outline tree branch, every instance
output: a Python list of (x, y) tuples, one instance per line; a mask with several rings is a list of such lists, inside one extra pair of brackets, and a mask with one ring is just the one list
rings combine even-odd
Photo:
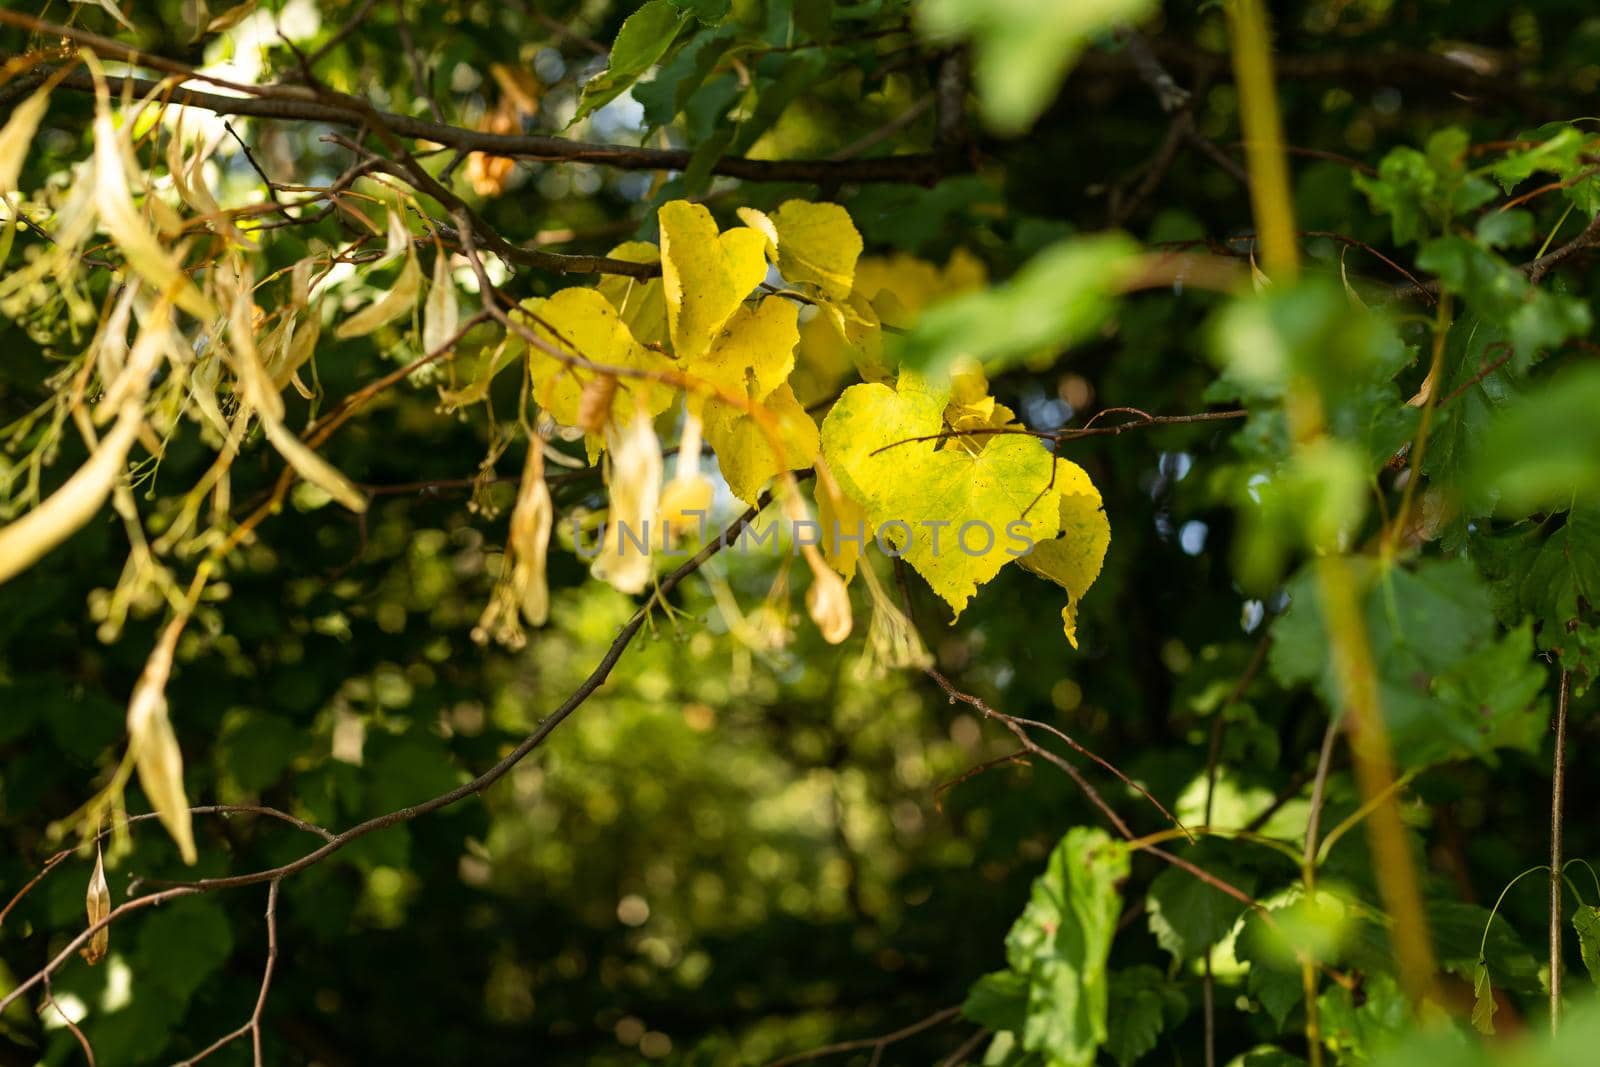
[[(438, 144), (459, 151), (546, 162), (579, 162), (625, 170), (686, 170), (694, 154), (686, 149), (664, 149), (580, 142), (546, 135), (489, 133), (372, 109), (372, 114), (397, 135)], [(712, 165), (711, 173), (755, 182), (858, 183), (891, 182), (931, 186), (948, 175), (969, 169), (964, 151), (943, 149), (935, 151), (858, 159), (757, 160), (739, 156), (723, 156)], [(361, 106), (328, 99), (311, 99), (299, 87), (246, 87), (258, 95), (235, 97), (184, 87), (173, 88), (165, 94), (171, 103), (228, 115), (274, 120), (316, 122), (359, 129), (368, 122)], [(164, 83), (152, 79), (109, 77), (105, 79), (113, 95), (127, 89), (137, 97), (160, 93)], [(81, 71), (63, 77), (59, 88), (92, 93), (93, 78)]]

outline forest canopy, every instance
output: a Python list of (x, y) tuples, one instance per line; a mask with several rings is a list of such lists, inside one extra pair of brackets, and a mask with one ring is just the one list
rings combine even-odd
[(1600, 884), (1591, 708), (1600, 658), (1600, 366), (1593, 338), (1600, 234), (1600, 19), (1574, 0), (1039, 0), (212, 0), (0, 2), (0, 1064), (984, 1063), (1009, 1067), (1590, 1064), (1600, 1033)]

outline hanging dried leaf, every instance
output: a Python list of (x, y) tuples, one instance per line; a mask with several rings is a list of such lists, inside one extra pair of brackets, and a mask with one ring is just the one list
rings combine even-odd
[(175, 622), (170, 624), (151, 654), (131, 696), (127, 719), (131, 750), (141, 785), (163, 825), (174, 840), (185, 863), (193, 864), (197, 857), (192, 830), (191, 811), (184, 787), (182, 754), (169, 718), (165, 689), (170, 673), (180, 624)]
[(7, 581), (30, 566), (82, 527), (100, 510), (125, 466), (128, 453), (141, 427), (142, 411), (136, 404), (125, 407), (110, 431), (101, 440), (85, 463), (64, 484), (41, 503), (19, 519), (0, 528), (0, 583)]
[(434, 353), (444, 346), (457, 331), (459, 323), (459, 307), (456, 287), (449, 268), (448, 254), (441, 251), (435, 258), (432, 283), (424, 308), (423, 321), (423, 349), (425, 353)]
[(47, 109), (50, 87), (46, 86), (31, 95), (15, 108), (5, 126), (0, 129), (0, 194), (9, 194), (16, 191), (22, 167), (40, 122)]
[(366, 335), (407, 313), (415, 306), (421, 287), (421, 272), (414, 251), (408, 246), (405, 253), (405, 265), (391, 289), (377, 300), (345, 321), (336, 329), (335, 334), (339, 339), (347, 339)]
[(600, 551), (591, 569), (593, 576), (628, 594), (640, 593), (646, 586), (653, 574), (649, 522), (658, 512), (663, 470), (661, 447), (646, 410), (641, 406), (628, 429), (619, 432), (613, 424), (607, 430), (607, 443), (611, 456), (609, 473), (610, 511)]

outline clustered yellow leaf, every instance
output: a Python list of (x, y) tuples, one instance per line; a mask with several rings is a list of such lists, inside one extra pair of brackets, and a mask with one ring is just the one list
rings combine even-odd
[[(826, 639), (843, 640), (851, 625), (846, 582), (864, 568), (873, 606), (868, 669), (925, 665), (927, 652), (861, 560), (862, 545), (825, 534), (891, 525), (884, 538), (960, 613), (977, 589), (1013, 559), (1065, 588), (1064, 631), (1074, 643), (1077, 603), (1097, 573), (1110, 536), (1098, 495), (1084, 473), (1023, 433), (1014, 413), (992, 396), (981, 365), (961, 360), (939, 384), (895, 371), (884, 362), (883, 332), (910, 327), (928, 306), (986, 282), (981, 262), (960, 249), (941, 267), (904, 254), (862, 258), (863, 242), (845, 210), (836, 204), (789, 200), (770, 213), (741, 207), (738, 225), (723, 230), (705, 205), (673, 200), (658, 210), (660, 244), (629, 241), (609, 253), (628, 262), (661, 265), (660, 278), (607, 277), (592, 289), (568, 289), (522, 305), (534, 398), (555, 423), (587, 433), (592, 458), (608, 451), (609, 520), (592, 573), (627, 593), (640, 592), (653, 574), (650, 553), (701, 526), (715, 493), (698, 468), (701, 442), (710, 445), (731, 495), (752, 505), (792, 471), (818, 466), (817, 511), (824, 534), (820, 550), (799, 546), (813, 572), (806, 606)], [(664, 484), (655, 421), (680, 393), (684, 398), (677, 473)], [(793, 520), (805, 513), (804, 504), (785, 490), (785, 513)], [(852, 370), (867, 381), (833, 397)], [(832, 405), (821, 430), (807, 408)]]

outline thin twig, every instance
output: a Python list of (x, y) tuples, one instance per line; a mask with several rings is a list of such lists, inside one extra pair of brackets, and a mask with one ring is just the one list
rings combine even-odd
[(789, 1067), (840, 1053), (870, 1049), (877, 1053), (887, 1046), (937, 1026), (958, 1016), (960, 1012), (960, 1005), (945, 1008), (903, 1028), (878, 1037), (858, 1039), (834, 1043), (784, 1057), (770, 1062), (766, 1067)]
[(191, 1067), (247, 1034), (252, 1037), (253, 1067), (263, 1067), (261, 1021), (270, 988), (278, 954), (277, 923), (278, 896), (281, 880), (274, 880), (269, 885), (266, 913), (267, 937), (267, 953), (257, 999), (250, 1018), (239, 1027), (218, 1039), (196, 1055), (177, 1063), (173, 1067)]
[(53, 1010), (80, 1045), (89, 1067), (96, 1067), (96, 1060), (92, 1046), (84, 1033), (54, 998), (52, 986), (47, 976), (44, 986), (43, 1004), (45, 1008)]
[(1570, 688), (1570, 671), (1563, 670), (1560, 675), (1556, 713), (1554, 750), (1552, 762), (1551, 807), (1549, 935), (1549, 977), (1550, 1025), (1553, 1033), (1559, 1028), (1562, 1005), (1562, 891), (1564, 859), (1563, 852), (1563, 827), (1566, 730)]
[[(1209, 736), (1206, 770), (1206, 785), (1202, 821), (1205, 826), (1212, 826), (1216, 783), (1228, 708), (1239, 701), (1263, 665), (1271, 641), (1269, 631), (1263, 634), (1239, 678), (1225, 700), (1218, 706)], [(1215, 1067), (1215, 982), (1211, 953), (1209, 949), (1203, 956), (1203, 1013), (1204, 1059), (1205, 1067)]]

